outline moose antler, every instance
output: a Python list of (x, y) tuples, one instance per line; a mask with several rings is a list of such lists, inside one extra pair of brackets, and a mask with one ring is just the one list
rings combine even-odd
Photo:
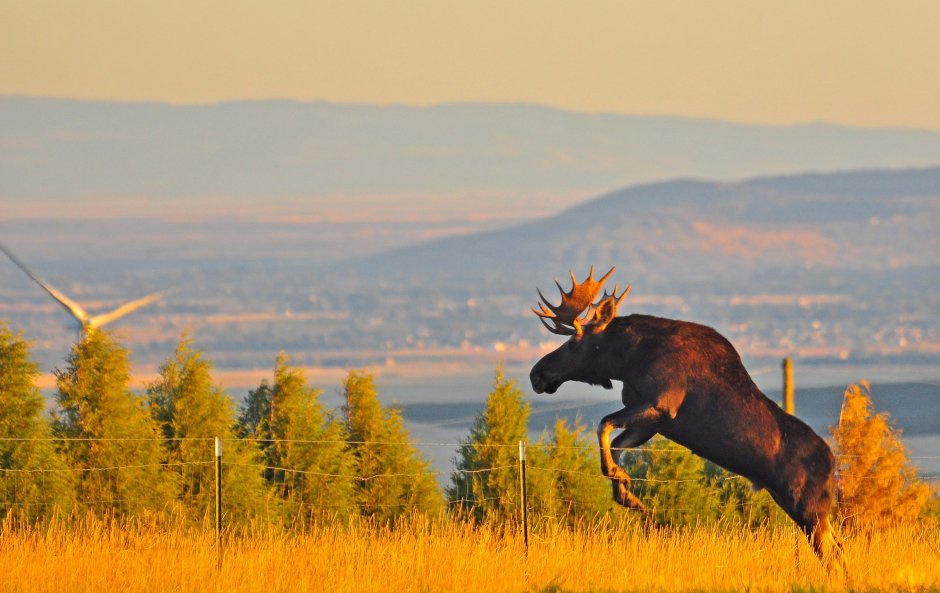
[[(614, 266), (599, 280), (594, 280), (594, 267), (592, 266), (588, 277), (582, 283), (578, 284), (574, 275), (571, 271), (572, 288), (567, 293), (556, 280), (562, 299), (559, 305), (552, 305), (539, 289), (538, 291), (543, 303), (538, 303), (540, 310), (532, 309), (546, 328), (551, 332), (560, 335), (581, 335), (583, 331), (583, 326), (591, 321), (598, 307), (605, 303), (609, 299), (613, 301), (614, 313), (619, 302), (629, 289), (617, 299), (616, 294), (617, 288), (614, 289), (614, 295), (608, 295), (605, 290), (605, 295), (597, 305), (592, 304), (606, 281), (615, 270)], [(551, 320), (551, 325), (545, 320)]]

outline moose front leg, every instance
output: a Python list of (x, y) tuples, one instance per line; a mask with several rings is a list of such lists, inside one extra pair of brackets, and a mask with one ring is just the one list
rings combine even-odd
[[(647, 441), (657, 432), (656, 427), (661, 415), (653, 406), (643, 408), (627, 408), (609, 415), (602, 420), (598, 429), (602, 474), (611, 479), (613, 488), (613, 499), (621, 505), (639, 510), (645, 510), (644, 504), (630, 491), (631, 480), (626, 471), (615, 461), (612, 450), (636, 447)], [(620, 429), (624, 431), (611, 442), (610, 437), (611, 432)]]

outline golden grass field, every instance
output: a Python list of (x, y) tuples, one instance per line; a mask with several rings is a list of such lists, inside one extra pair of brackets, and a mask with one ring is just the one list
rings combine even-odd
[(431, 522), (418, 518), (394, 530), (361, 526), (313, 528), (302, 534), (261, 527), (227, 535), (221, 569), (217, 567), (216, 539), (212, 531), (158, 527), (140, 524), (111, 525), (86, 521), (78, 525), (54, 524), (30, 528), (5, 526), (0, 533), (0, 590), (27, 593), (52, 591), (141, 592), (323, 592), (352, 593), (415, 591), (508, 592), (619, 591), (940, 591), (940, 530), (936, 527), (901, 528), (845, 540), (849, 579), (826, 574), (796, 530), (782, 529), (753, 532), (722, 527), (649, 531), (633, 526), (600, 526), (583, 529), (546, 528), (530, 535), (530, 549), (526, 556), (521, 534), (448, 521)]

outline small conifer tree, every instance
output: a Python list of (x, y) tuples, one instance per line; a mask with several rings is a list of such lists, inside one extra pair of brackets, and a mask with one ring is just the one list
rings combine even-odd
[(545, 432), (537, 445), (531, 448), (528, 477), (531, 486), (529, 490), (530, 504), (538, 515), (571, 525), (594, 519), (603, 514), (614, 510), (610, 482), (599, 473), (599, 458), (596, 443), (585, 434), (586, 428), (578, 418), (570, 428), (566, 420), (558, 418), (551, 433)]
[(356, 496), (361, 514), (384, 524), (416, 511), (433, 515), (442, 512), (443, 500), (435, 476), (429, 464), (412, 444), (399, 410), (392, 408), (384, 408), (379, 401), (372, 374), (361, 371), (350, 371), (344, 383), (345, 404), (344, 409), (349, 444), (355, 458), (355, 471), (359, 478), (356, 482)]
[(265, 475), (281, 505), (284, 518), (291, 524), (305, 525), (312, 521), (335, 518), (343, 520), (355, 514), (353, 457), (347, 446), (344, 423), (328, 412), (319, 401), (320, 391), (308, 386), (303, 370), (291, 366), (286, 355), (282, 353), (277, 356), (272, 384), (264, 380), (259, 387), (251, 392), (242, 407), (237, 430), (246, 438), (259, 440), (266, 468)]
[(448, 493), (448, 497), (453, 507), (479, 521), (487, 520), (500, 522), (511, 521), (520, 515), (518, 456), (518, 444), (520, 440), (528, 442), (527, 428), (530, 406), (514, 381), (504, 379), (502, 368), (497, 368), (495, 376), (494, 387), (487, 397), (484, 409), (474, 420), (469, 437), (463, 441), (458, 451)]
[(57, 512), (70, 512), (73, 501), (74, 487), (72, 477), (61, 458), (57, 455), (51, 439), (52, 434), (48, 420), (43, 415), (45, 401), (35, 383), (39, 367), (31, 359), (28, 344), (21, 333), (13, 334), (4, 323), (0, 323), (0, 518), (11, 515), (30, 520), (52, 515)]
[(916, 479), (916, 468), (908, 461), (906, 449), (900, 438), (900, 430), (895, 427), (886, 413), (875, 413), (870, 394), (870, 386), (865, 380), (846, 389), (839, 421), (831, 430), (833, 439), (841, 490), (839, 516), (846, 525), (858, 529), (874, 528), (918, 519), (929, 497), (929, 488)]
[(163, 513), (171, 508), (177, 488), (171, 473), (162, 470), (164, 454), (159, 427), (151, 417), (142, 398), (129, 390), (130, 363), (128, 350), (115, 342), (107, 332), (94, 328), (86, 332), (68, 355), (66, 370), (56, 370), (58, 410), (55, 415), (54, 428), (57, 435), (64, 438), (62, 452), (69, 466), (80, 471), (77, 486), (77, 502), (98, 516), (131, 515), (147, 512)]
[(254, 442), (235, 440), (233, 425), (235, 420), (230, 398), (212, 382), (210, 362), (192, 348), (190, 339), (182, 337), (173, 356), (168, 357), (160, 368), (158, 379), (147, 387), (147, 396), (151, 413), (162, 431), (168, 470), (176, 475), (177, 493), (185, 514), (196, 520), (210, 516), (215, 504), (214, 436), (224, 439), (223, 454), (223, 480), (225, 484), (224, 511), (229, 520), (245, 520), (261, 514), (264, 509), (264, 485), (261, 475), (260, 455)]

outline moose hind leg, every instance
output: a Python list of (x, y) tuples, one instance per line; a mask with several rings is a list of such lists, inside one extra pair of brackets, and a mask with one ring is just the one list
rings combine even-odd
[[(831, 469), (828, 473), (813, 473), (809, 474), (798, 505), (800, 517), (798, 521), (806, 534), (813, 549), (822, 564), (830, 572), (841, 569), (842, 575), (847, 576), (846, 567), (841, 544), (835, 537), (829, 518), (834, 499), (834, 482)], [(827, 458), (832, 459), (830, 453)], [(828, 466), (832, 467), (831, 460)]]
[(829, 571), (840, 570), (843, 575), (848, 575), (841, 543), (835, 537), (831, 526), (828, 517), (824, 516), (816, 522), (809, 531), (808, 536), (813, 549), (825, 568)]
[[(656, 432), (656, 424), (659, 419), (659, 413), (652, 407), (637, 409), (627, 408), (604, 417), (598, 428), (602, 474), (612, 480), (613, 498), (618, 504), (639, 510), (645, 510), (644, 504), (630, 491), (631, 480), (628, 474), (614, 459), (612, 448), (619, 449), (635, 447), (649, 440)], [(624, 432), (617, 436), (611, 444), (610, 437), (611, 432), (621, 428)]]

